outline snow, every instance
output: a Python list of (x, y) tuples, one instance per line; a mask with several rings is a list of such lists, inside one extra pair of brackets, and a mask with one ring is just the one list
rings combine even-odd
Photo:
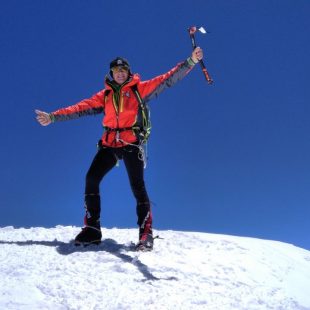
[(280, 242), (241, 237), (192, 232), (170, 231), (160, 231), (154, 232), (164, 239), (156, 239), (153, 252), (141, 253), (133, 251), (131, 242), (137, 240), (137, 229), (102, 229), (104, 240), (99, 246), (75, 247), (70, 240), (81, 230), (76, 227), (58, 226), (50, 229), (37, 227), (28, 229), (9, 227), (0, 228), (0, 309), (10, 310), (59, 309), (127, 309), (221, 309), (249, 310), (254, 309), (310, 309), (310, 251)]

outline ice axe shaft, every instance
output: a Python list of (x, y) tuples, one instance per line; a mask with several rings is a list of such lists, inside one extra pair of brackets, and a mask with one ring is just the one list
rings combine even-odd
[[(193, 26), (188, 29), (192, 45), (193, 49), (194, 50), (197, 46), (195, 38), (195, 35), (196, 31), (200, 31), (200, 32), (205, 34), (206, 32), (206, 30), (202, 27), (198, 28), (194, 26)], [(213, 83), (213, 81), (209, 74), (203, 61), (204, 60), (200, 60), (199, 62), (202, 69), (204, 75), (209, 85)]]

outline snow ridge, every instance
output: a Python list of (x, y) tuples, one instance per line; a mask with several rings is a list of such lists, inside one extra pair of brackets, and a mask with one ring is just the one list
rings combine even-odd
[(190, 232), (170, 231), (156, 231), (162, 239), (155, 239), (154, 252), (138, 253), (133, 250), (132, 242), (137, 240), (137, 229), (102, 229), (104, 240), (99, 246), (75, 247), (71, 240), (80, 230), (76, 227), (68, 227), (58, 226), (50, 229), (40, 227), (27, 229), (8, 227), (0, 228), (0, 309), (14, 310), (35, 309), (61, 310), (66, 309), (178, 309), (237, 309), (280, 309), (305, 310), (310, 309), (310, 252), (292, 245), (279, 242), (250, 238)]

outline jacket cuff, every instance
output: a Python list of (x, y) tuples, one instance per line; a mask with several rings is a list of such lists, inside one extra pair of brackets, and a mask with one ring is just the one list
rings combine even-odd
[(188, 64), (192, 67), (195, 66), (196, 63), (193, 61), (191, 57), (188, 57), (187, 60)]
[(52, 123), (55, 122), (55, 115), (54, 117), (53, 113), (49, 113), (49, 116)]

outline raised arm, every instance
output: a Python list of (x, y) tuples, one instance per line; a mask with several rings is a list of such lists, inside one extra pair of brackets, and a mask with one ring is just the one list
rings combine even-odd
[(176, 66), (166, 73), (158, 76), (152, 79), (142, 82), (139, 87), (139, 91), (141, 95), (143, 100), (146, 102), (156, 97), (164, 90), (174, 85), (188, 74), (199, 60), (203, 59), (203, 52), (201, 48), (197, 47), (187, 59), (181, 63), (177, 64)]

